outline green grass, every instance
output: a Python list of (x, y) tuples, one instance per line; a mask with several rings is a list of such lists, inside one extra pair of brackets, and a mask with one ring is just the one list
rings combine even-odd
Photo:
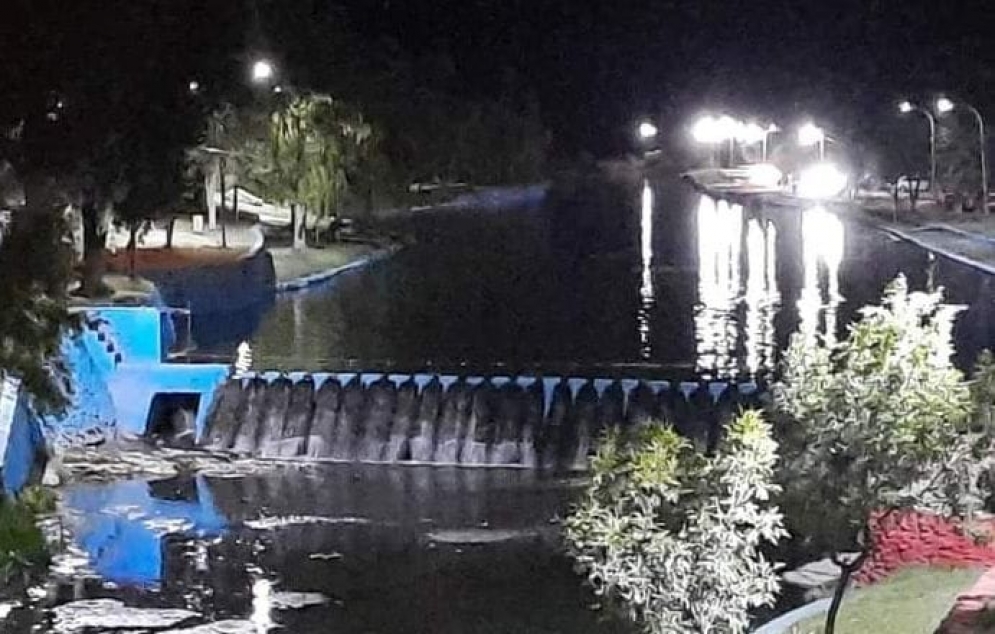
[(50, 491), (39, 489), (28, 489), (19, 500), (0, 499), (0, 587), (12, 577), (26, 571), (47, 565), (50, 559), (47, 543), (36, 522), (38, 514), (49, 512), (54, 508), (54, 499)]
[[(844, 599), (836, 624), (836, 634), (933, 634), (953, 606), (955, 598), (974, 583), (983, 572), (979, 569), (934, 568), (911, 568), (901, 571), (885, 582), (848, 592)], [(789, 634), (822, 634), (825, 614), (795, 626)]]

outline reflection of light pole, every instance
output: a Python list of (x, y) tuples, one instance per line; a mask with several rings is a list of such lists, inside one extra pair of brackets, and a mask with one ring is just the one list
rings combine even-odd
[[(971, 112), (975, 117), (978, 123), (980, 144), (980, 156), (982, 187), (982, 212), (988, 214), (988, 183), (986, 153), (986, 140), (984, 122), (982, 115), (975, 107), (962, 101), (961, 104)], [(954, 109), (955, 103), (950, 99), (946, 97), (940, 97), (936, 102), (936, 109), (940, 114), (944, 114), (948, 113)]]
[(801, 146), (806, 146), (818, 145), (819, 151), (820, 161), (824, 161), (825, 157), (825, 147), (826, 135), (823, 129), (811, 122), (808, 122), (801, 126), (798, 132), (798, 141)]
[(935, 117), (930, 111), (908, 101), (904, 101), (899, 104), (899, 111), (903, 114), (907, 114), (914, 111), (922, 113), (927, 119), (929, 123), (930, 137), (929, 152), (930, 150), (930, 191), (934, 193), (934, 199), (937, 191), (936, 174), (936, 126)]

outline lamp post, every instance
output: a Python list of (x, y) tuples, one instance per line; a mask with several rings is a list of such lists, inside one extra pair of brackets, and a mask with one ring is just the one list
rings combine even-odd
[(898, 106), (900, 113), (907, 114), (914, 111), (922, 114), (928, 119), (930, 135), (929, 140), (930, 164), (930, 190), (933, 194), (935, 199), (938, 186), (936, 179), (936, 122), (935, 117), (929, 110), (922, 107), (909, 101), (903, 101)]
[(768, 156), (768, 147), (770, 135), (774, 134), (780, 131), (780, 129), (777, 125), (772, 123), (764, 131), (762, 143), (762, 162), (766, 163)]
[[(984, 121), (980, 111), (972, 105), (962, 102), (960, 103), (973, 114), (978, 124), (980, 147), (980, 161), (982, 185), (982, 194), (981, 201), (983, 213), (988, 214), (988, 180), (986, 154), (986, 139)], [(946, 97), (939, 97), (936, 102), (936, 109), (941, 115), (951, 112), (955, 107), (955, 103), (950, 99)]]

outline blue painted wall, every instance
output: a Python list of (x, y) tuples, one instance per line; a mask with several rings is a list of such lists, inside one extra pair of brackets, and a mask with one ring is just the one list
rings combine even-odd
[(39, 421), (30, 413), (23, 390), (19, 397), (6, 447), (0, 447), (0, 451), (4, 451), (0, 474), (3, 492), (16, 493), (29, 484), (40, 454), (44, 449), (43, 437)]
[(63, 348), (74, 382), (73, 404), (65, 416), (45, 420), (45, 431), (54, 441), (72, 444), (93, 430), (106, 435), (122, 432), (137, 436), (145, 433), (151, 404), (156, 394), (199, 394), (200, 402), (196, 416), (197, 434), (202, 431), (216, 388), (225, 380), (230, 368), (225, 364), (170, 363), (165, 360), (166, 347), (163, 340), (171, 331), (163, 326), (164, 313), (159, 307), (146, 307), (110, 307), (85, 310), (85, 319), (89, 326), (81, 333), (68, 338)]

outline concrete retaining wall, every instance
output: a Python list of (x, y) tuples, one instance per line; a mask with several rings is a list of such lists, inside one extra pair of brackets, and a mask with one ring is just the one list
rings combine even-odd
[(180, 394), (193, 396), (198, 403), (194, 423), (202, 427), (216, 390), (230, 371), (226, 364), (169, 363), (166, 358), (163, 339), (163, 314), (158, 307), (106, 307), (85, 310), (83, 317), (86, 326), (82, 332), (67, 338), (63, 349), (73, 380), (72, 404), (64, 416), (47, 418), (44, 422), (45, 434), (53, 444), (76, 445), (90, 443), (122, 433), (137, 436), (146, 433), (153, 399), (158, 395)]

